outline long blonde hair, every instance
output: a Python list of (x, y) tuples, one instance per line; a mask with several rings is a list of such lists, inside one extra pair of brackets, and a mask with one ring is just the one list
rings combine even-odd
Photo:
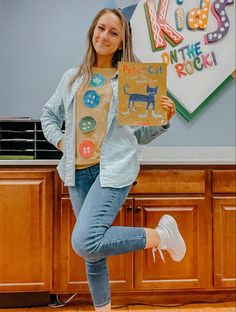
[(96, 53), (92, 43), (93, 34), (96, 26), (100, 17), (107, 13), (112, 13), (119, 17), (121, 21), (122, 25), (122, 41), (123, 45), (122, 49), (119, 49), (114, 53), (112, 61), (112, 67), (117, 68), (119, 61), (124, 61), (131, 62), (138, 61), (137, 57), (135, 56), (133, 52), (132, 39), (132, 35), (130, 26), (128, 22), (122, 13), (119, 9), (104, 8), (99, 12), (97, 14), (94, 18), (88, 31), (87, 36), (87, 42), (88, 46), (82, 63), (78, 70), (70, 81), (69, 84), (70, 89), (76, 79), (82, 76), (83, 80), (81, 87), (85, 86), (89, 82), (91, 78), (92, 67), (93, 67), (96, 61)]

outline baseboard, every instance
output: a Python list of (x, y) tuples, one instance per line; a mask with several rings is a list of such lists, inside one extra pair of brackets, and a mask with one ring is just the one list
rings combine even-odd
[(47, 306), (50, 302), (50, 296), (49, 292), (41, 292), (33, 293), (35, 292), (30, 293), (28, 292), (26, 293), (0, 293), (0, 308), (15, 308), (26, 307)]

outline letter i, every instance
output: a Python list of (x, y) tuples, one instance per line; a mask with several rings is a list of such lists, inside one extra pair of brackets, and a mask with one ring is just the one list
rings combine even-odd
[(175, 12), (175, 19), (176, 25), (176, 29), (180, 31), (183, 30), (185, 21), (185, 13), (183, 8), (177, 8)]

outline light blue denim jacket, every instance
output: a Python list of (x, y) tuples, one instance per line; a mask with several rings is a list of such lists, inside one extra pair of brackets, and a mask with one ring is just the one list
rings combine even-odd
[[(108, 115), (107, 130), (101, 149), (100, 156), (100, 179), (102, 187), (114, 187), (119, 188), (129, 185), (135, 181), (139, 171), (139, 165), (137, 152), (138, 144), (146, 144), (150, 142), (163, 132), (167, 131), (169, 127), (169, 123), (165, 126), (140, 127), (118, 126), (117, 119), (118, 76), (116, 73), (110, 80), (113, 92)], [(81, 83), (81, 78), (75, 81), (71, 89), (68, 88), (69, 81), (78, 69), (69, 69), (63, 76), (57, 87), (55, 92), (43, 108), (41, 120), (43, 132), (47, 140), (56, 147), (61, 139), (64, 139), (63, 155), (57, 168), (60, 176), (66, 186), (74, 186), (75, 182), (75, 120), (76, 122), (75, 111), (76, 107), (75, 98), (76, 93)], [(65, 121), (65, 133), (61, 132), (63, 121)]]

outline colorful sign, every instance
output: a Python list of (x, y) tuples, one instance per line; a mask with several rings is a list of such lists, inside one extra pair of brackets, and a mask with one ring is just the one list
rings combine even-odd
[(134, 40), (134, 50), (136, 54), (142, 62), (151, 62), (166, 63), (168, 75), (167, 81), (168, 95), (174, 99), (179, 113), (188, 121), (192, 120), (215, 96), (235, 78), (235, 5), (234, 0), (217, 0), (213, 1), (207, 0), (198, 1), (194, 0), (161, 0), (157, 1), (153, 0), (140, 0), (134, 11), (130, 21)]
[(160, 99), (162, 95), (166, 95), (167, 90), (166, 83), (166, 64), (158, 63), (146, 63), (124, 62), (120, 62), (118, 68), (118, 123), (120, 125), (132, 125), (137, 126), (165, 125), (167, 121), (166, 111), (160, 106)]

